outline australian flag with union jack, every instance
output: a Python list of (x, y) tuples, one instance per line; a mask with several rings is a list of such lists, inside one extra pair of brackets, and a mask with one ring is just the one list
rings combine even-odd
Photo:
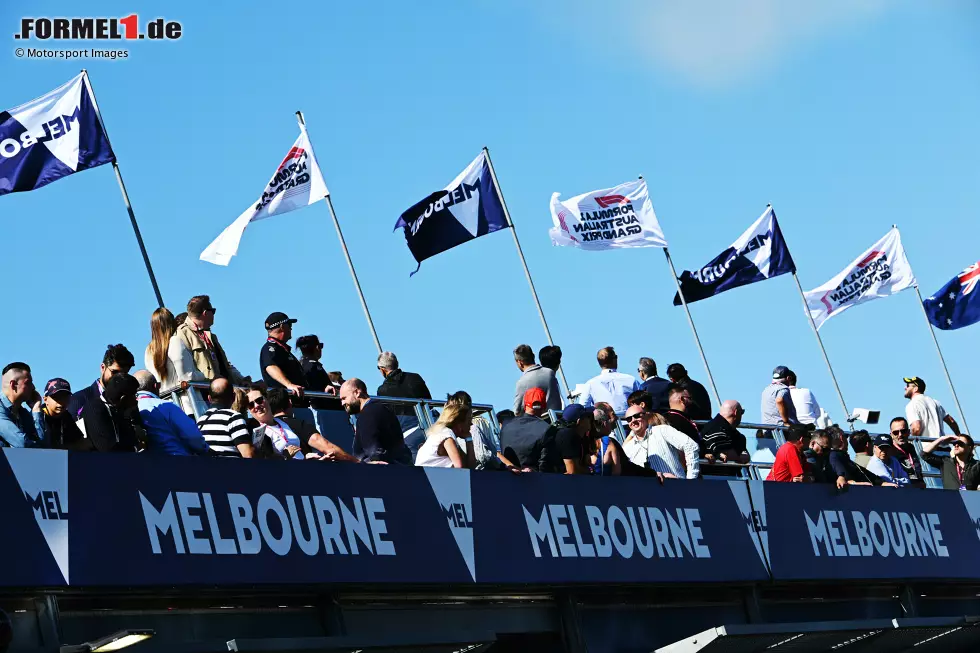
[(955, 276), (937, 292), (923, 301), (929, 321), (937, 328), (945, 330), (953, 330), (968, 326), (980, 321), (980, 291), (976, 288), (980, 280), (980, 262), (976, 262)]

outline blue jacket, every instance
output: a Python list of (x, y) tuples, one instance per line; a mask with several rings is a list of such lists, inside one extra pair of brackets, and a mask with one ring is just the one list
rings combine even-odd
[(185, 414), (177, 404), (161, 399), (152, 393), (141, 390), (137, 395), (138, 406), (148, 442), (146, 452), (168, 455), (188, 455), (208, 453), (209, 448), (203, 436), (192, 419)]
[(17, 448), (30, 447), (45, 447), (42, 437), (38, 434), (44, 433), (42, 412), (33, 413), (26, 406), (22, 405), (16, 410), (4, 394), (0, 391), (0, 447), (13, 447)]

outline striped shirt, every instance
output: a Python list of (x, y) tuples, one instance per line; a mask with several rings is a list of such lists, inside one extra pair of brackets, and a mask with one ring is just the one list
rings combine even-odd
[(642, 440), (631, 434), (623, 445), (624, 452), (631, 461), (639, 465), (648, 467), (659, 472), (672, 474), (678, 478), (696, 479), (699, 475), (699, 447), (691, 438), (669, 425), (656, 425), (648, 428), (645, 436)]
[(237, 448), (238, 444), (252, 444), (251, 434), (242, 415), (232, 409), (216, 408), (209, 408), (196, 424), (213, 452), (220, 456), (237, 457), (241, 455)]

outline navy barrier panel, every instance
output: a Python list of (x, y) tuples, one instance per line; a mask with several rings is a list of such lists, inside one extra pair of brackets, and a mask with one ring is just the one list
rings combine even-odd
[(748, 493), (745, 482), (667, 480), (663, 485), (650, 478), (557, 477), (540, 474), (510, 474), (476, 473), (472, 476), (476, 540), (477, 580), (512, 583), (639, 582), (737, 582), (769, 579), (761, 548), (752, 527)]
[(68, 520), (69, 514), (67, 476), (68, 454), (64, 451), (43, 451), (4, 448), (0, 450), (0, 528), (0, 560), (4, 560), (0, 580), (0, 586), (46, 587), (66, 585), (68, 580)]
[(980, 556), (980, 494), (949, 491), (852, 487), (841, 493), (831, 486), (733, 481), (668, 481), (662, 486), (654, 479), (573, 477), (307, 462), (258, 461), (0, 449), (0, 555), (9, 562), (0, 576), (0, 586), (13, 587), (355, 583), (534, 583), (749, 582), (774, 580), (851, 580), (978, 579), (980, 568), (955, 563)]
[(891, 580), (914, 579), (980, 579), (980, 568), (973, 564), (963, 564), (980, 556), (980, 541), (964, 501), (973, 501), (958, 491), (878, 488), (849, 486), (843, 493), (830, 485), (755, 482), (753, 498), (758, 496), (759, 484), (764, 495), (769, 558), (773, 578), (777, 580), (823, 580), (844, 579)]
[[(254, 461), (140, 455), (79, 453), (70, 455), (69, 484), (74, 508), (70, 524), (72, 585), (288, 584), (346, 582), (371, 583), (455, 583), (471, 581), (471, 575), (450, 531), (447, 519), (422, 469), (320, 462)], [(457, 476), (468, 482), (468, 473)]]

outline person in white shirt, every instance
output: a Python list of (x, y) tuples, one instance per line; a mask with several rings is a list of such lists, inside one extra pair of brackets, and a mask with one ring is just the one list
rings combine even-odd
[(943, 424), (948, 424), (954, 434), (959, 435), (960, 431), (957, 423), (953, 417), (949, 415), (938, 401), (925, 395), (926, 386), (925, 381), (918, 377), (904, 377), (905, 389), (904, 397), (910, 400), (905, 409), (907, 419), (912, 435), (933, 439), (945, 436)]
[[(427, 430), (425, 442), (420, 446), (415, 462), (415, 466), (440, 467), (444, 468), (471, 469), (475, 467), (475, 449), (470, 431), (473, 420), (472, 409), (461, 403), (447, 402), (434, 425)], [(461, 450), (457, 438), (466, 441), (465, 450)]]
[(655, 413), (647, 413), (642, 406), (637, 405), (627, 408), (626, 419), (630, 433), (623, 445), (624, 452), (628, 459), (635, 464), (653, 469), (669, 478), (679, 478), (696, 479), (699, 475), (699, 448), (696, 442), (680, 431), (668, 425), (663, 417)]
[(797, 381), (797, 377), (795, 372), (790, 371), (786, 378), (786, 384), (789, 386), (791, 399), (796, 411), (797, 420), (802, 424), (814, 424), (820, 416), (821, 408), (817, 400), (811, 390), (807, 388), (800, 388), (796, 387)]
[(600, 402), (605, 402), (610, 404), (617, 415), (623, 414), (628, 408), (627, 398), (633, 392), (640, 389), (640, 384), (633, 376), (617, 372), (618, 358), (612, 346), (600, 349), (597, 355), (597, 360), (601, 370), (600, 374), (586, 382), (584, 390), (579, 398), (579, 403), (589, 408)]

